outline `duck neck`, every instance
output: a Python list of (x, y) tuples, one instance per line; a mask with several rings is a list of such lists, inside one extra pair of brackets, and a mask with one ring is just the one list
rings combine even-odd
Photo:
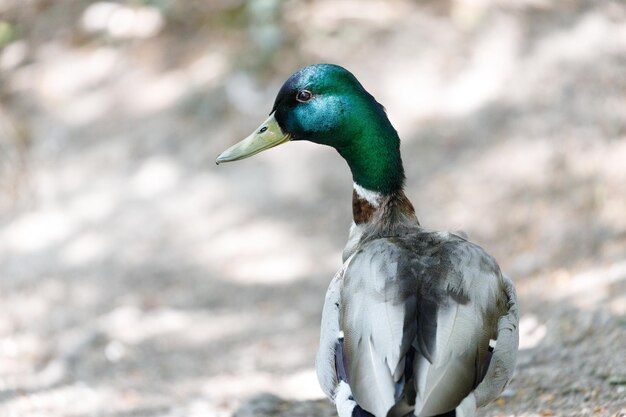
[(396, 224), (408, 222), (414, 222), (419, 225), (415, 212), (414, 207), (401, 188), (391, 193), (387, 194), (366, 189), (355, 182), (353, 185), (352, 206), (353, 212), (353, 220), (356, 225), (373, 224), (381, 224), (390, 227)]
[(400, 141), (396, 131), (391, 125), (386, 117), (377, 114), (376, 122), (370, 120), (368, 124), (361, 120), (354, 124), (354, 131), (349, 133), (351, 137), (359, 137), (344, 146), (336, 147), (337, 151), (346, 161), (351, 171), (354, 183), (367, 190), (386, 195), (390, 195), (399, 191), (403, 188), (405, 176), (400, 151)]
[(353, 97), (353, 107), (342, 127), (339, 135), (333, 137), (333, 140), (325, 143), (334, 147), (345, 160), (351, 171), (354, 185), (353, 198), (353, 215), (355, 224), (373, 223), (393, 225), (394, 222), (401, 223), (404, 217), (416, 220), (413, 207), (403, 191), (405, 177), (400, 150), (400, 138), (387, 116), (385, 109), (364, 89), (361, 93)]

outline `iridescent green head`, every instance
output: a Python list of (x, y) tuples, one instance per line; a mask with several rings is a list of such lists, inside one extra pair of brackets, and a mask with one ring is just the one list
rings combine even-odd
[(340, 66), (328, 64), (319, 64), (302, 68), (286, 81), (277, 95), (270, 117), (250, 136), (221, 154), (217, 159), (218, 163), (242, 159), (290, 140), (305, 140), (334, 147), (348, 163), (352, 172), (354, 182), (366, 189), (388, 194), (398, 191), (403, 187), (404, 175), (399, 149), (400, 143), (397, 133), (388, 119), (384, 109), (350, 72)]

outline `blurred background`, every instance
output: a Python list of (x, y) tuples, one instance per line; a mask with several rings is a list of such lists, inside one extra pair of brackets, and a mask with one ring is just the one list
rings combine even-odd
[(521, 342), (517, 373), (504, 395), (481, 414), (487, 416), (623, 416), (626, 411), (626, 4), (620, 0), (337, 0), (166, 0), (106, 1), (0, 0), (0, 416), (232, 416), (334, 416), (333, 408), (322, 397), (313, 369), (325, 289), (338, 266), (351, 220), (351, 178), (343, 160), (330, 149), (306, 143), (291, 143), (246, 161), (215, 167), (215, 155), (251, 132), (267, 116), (281, 83), (299, 67), (316, 62), (333, 62), (349, 68), (387, 109), (402, 138), (409, 194), (425, 227), (465, 231), (498, 259), (503, 270), (515, 280), (521, 301)]

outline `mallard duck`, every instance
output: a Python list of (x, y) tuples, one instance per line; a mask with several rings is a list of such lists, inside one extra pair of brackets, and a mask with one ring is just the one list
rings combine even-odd
[(280, 89), (269, 117), (256, 131), (218, 156), (217, 163), (240, 160), (288, 141), (306, 140), (335, 148), (348, 164), (353, 178), (352, 208), (353, 222), (343, 254), (343, 265), (330, 283), (322, 313), (320, 345), (316, 359), (316, 370), (321, 389), (335, 403), (339, 417), (473, 416), (477, 408), (495, 399), (511, 378), (515, 365), (518, 342), (518, 313), (515, 289), (510, 279), (503, 275), (495, 259), (460, 233), (430, 231), (420, 226), (413, 206), (403, 191), (405, 178), (400, 151), (400, 140), (384, 109), (350, 72), (340, 66), (320, 64), (305, 67), (293, 74)]

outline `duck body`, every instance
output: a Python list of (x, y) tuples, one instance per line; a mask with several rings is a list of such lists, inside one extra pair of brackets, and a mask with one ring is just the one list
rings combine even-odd
[[(324, 392), (336, 402), (340, 417), (362, 415), (401, 417), (406, 415), (427, 416), (450, 415), (464, 416), (473, 415), (475, 408), (497, 397), (512, 375), (517, 347), (517, 314), (515, 291), (509, 279), (502, 275), (496, 261), (482, 249), (459, 234), (426, 230), (418, 224), (406, 197), (380, 198), (380, 206), (374, 208), (368, 221), (354, 223), (344, 255), (344, 264), (331, 283), (324, 305), (320, 343), (316, 364), (318, 378)], [(369, 204), (354, 192), (355, 205)], [(484, 380), (491, 365), (490, 379)]]
[(404, 172), (400, 155), (400, 141), (383, 108), (347, 70), (335, 65), (321, 64), (303, 68), (288, 79), (280, 90), (269, 118), (250, 136), (222, 153), (217, 163), (242, 159), (288, 141), (307, 140), (335, 148), (350, 166), (354, 187), (352, 199), (353, 222), (343, 256), (343, 265), (330, 283), (323, 306), (320, 345), (316, 360), (316, 369), (321, 388), (335, 404), (340, 417), (473, 416), (477, 408), (495, 399), (508, 383), (514, 370), (518, 343), (518, 313), (515, 289), (491, 255), (459, 233), (429, 231), (420, 225), (411, 203), (404, 193)]

